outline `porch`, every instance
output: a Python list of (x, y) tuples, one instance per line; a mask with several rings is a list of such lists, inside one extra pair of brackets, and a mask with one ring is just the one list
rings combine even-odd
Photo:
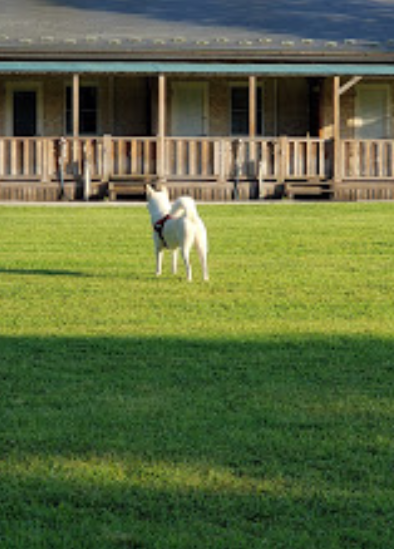
[[(0, 72), (3, 76), (3, 134), (0, 138), (0, 199), (30, 200), (85, 199), (143, 196), (146, 183), (166, 183), (173, 197), (185, 192), (203, 200), (255, 199), (273, 197), (319, 197), (341, 199), (376, 198), (393, 198), (394, 161), (390, 102), (394, 71), (385, 66), (377, 67), (373, 75), (369, 66), (318, 67), (289, 65), (231, 65), (154, 65), (126, 63), (121, 65), (62, 63), (59, 67), (46, 63), (35, 65), (2, 63)], [(364, 78), (366, 87), (376, 86), (376, 78), (386, 79), (373, 128), (378, 138), (359, 138), (354, 125), (364, 112), (357, 103), (357, 87)], [(95, 83), (86, 78), (91, 74), (98, 78)], [(30, 73), (36, 74), (37, 80), (31, 82)], [(359, 69), (366, 77), (356, 75)], [(117, 104), (128, 106), (118, 110)], [(380, 112), (381, 101), (386, 107)]]
[(0, 137), (0, 200), (56, 200), (64, 196), (70, 199), (82, 199), (132, 197), (143, 197), (146, 183), (166, 183), (173, 196), (186, 193), (202, 200), (229, 200), (233, 198), (252, 199), (287, 196), (292, 197), (312, 196), (352, 200), (360, 198), (390, 199), (394, 197), (394, 140), (371, 140), (341, 139), (337, 151), (341, 155), (339, 174), (334, 179), (335, 149), (333, 141), (308, 137), (302, 138), (276, 137), (233, 139), (226, 137), (205, 138), (187, 137), (117, 137), (106, 135), (102, 137), (79, 138), (37, 137), (24, 138)]

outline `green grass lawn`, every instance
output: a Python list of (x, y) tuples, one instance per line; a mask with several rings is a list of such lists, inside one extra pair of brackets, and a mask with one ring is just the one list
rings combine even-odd
[(194, 282), (186, 283), (183, 267), (175, 278), (170, 274), (170, 257), (166, 258), (163, 278), (155, 278), (152, 238), (147, 209), (140, 207), (0, 207), (0, 549), (318, 549), (387, 549), (394, 547), (393, 528), (394, 512), (394, 204), (279, 204), (199, 206), (210, 238), (210, 283), (203, 283), (196, 255), (192, 255)]

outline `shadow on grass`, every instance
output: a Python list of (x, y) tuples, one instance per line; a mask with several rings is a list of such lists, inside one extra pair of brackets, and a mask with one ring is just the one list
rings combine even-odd
[(394, 340), (363, 337), (316, 337), (286, 337), (254, 341), (111, 338), (0, 338), (0, 377), (2, 384), (0, 443), (0, 506), (2, 510), (4, 547), (148, 547), (166, 548), (246, 547), (390, 547), (390, 522), (394, 493), (388, 481), (393, 471), (394, 369)]
[(0, 268), (0, 274), (18, 275), (27, 276), (42, 276), (55, 277), (60, 276), (65, 277), (90, 277), (91, 275), (82, 272), (65, 270), (53, 269), (30, 269), (26, 268), (14, 269)]

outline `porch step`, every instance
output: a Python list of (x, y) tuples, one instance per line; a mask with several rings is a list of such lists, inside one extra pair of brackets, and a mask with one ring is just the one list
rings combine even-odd
[(316, 179), (292, 181), (285, 181), (285, 194), (290, 198), (299, 198), (314, 197), (329, 198), (333, 196), (334, 192), (332, 181)]

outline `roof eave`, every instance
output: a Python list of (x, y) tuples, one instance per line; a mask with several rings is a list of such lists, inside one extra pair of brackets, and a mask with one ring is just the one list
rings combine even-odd
[(30, 47), (0, 48), (0, 60), (7, 61), (135, 61), (161, 61), (180, 62), (184, 61), (193, 62), (208, 62), (271, 63), (281, 62), (294, 63), (336, 63), (340, 64), (349, 63), (394, 63), (394, 51), (370, 50), (359, 49), (355, 51), (347, 50), (320, 50), (296, 49), (226, 48), (220, 49), (187, 47), (181, 48), (160, 48), (156, 47), (125, 49), (92, 48), (86, 49), (76, 47), (72, 48), (49, 47), (43, 48), (31, 46)]

